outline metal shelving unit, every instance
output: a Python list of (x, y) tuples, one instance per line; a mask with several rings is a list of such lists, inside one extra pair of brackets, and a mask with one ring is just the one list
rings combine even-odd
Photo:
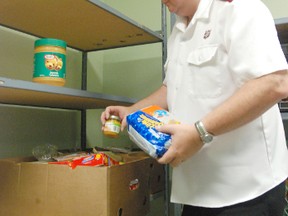
[[(275, 22), (276, 27), (278, 34), (279, 39), (284, 53), (288, 63), (288, 17), (286, 17), (284, 18), (276, 19)], [(280, 102), (279, 105), (281, 111), (281, 115), (283, 120), (287, 120), (288, 118), (288, 105), (287, 101), (283, 102)], [(286, 206), (284, 210), (283, 216), (288, 216), (288, 180), (286, 180)]]
[(279, 39), (281, 44), (288, 44), (288, 17), (284, 17), (284, 18), (275, 19), (275, 23), (278, 34)]
[(114, 48), (153, 43), (163, 42), (163, 36), (143, 26), (98, 0), (51, 0), (48, 5), (46, 1), (31, 0), (27, 1), (17, 0), (2, 0), (0, 10), (0, 25), (8, 28), (39, 37), (57, 38), (66, 41), (69, 47), (73, 48), (82, 52), (82, 81), (81, 90), (54, 87), (41, 85), (30, 82), (9, 79), (0, 77), (0, 103), (71, 109), (81, 110), (81, 146), (84, 150), (86, 146), (86, 109), (103, 108), (109, 105), (127, 105), (136, 102), (136, 100), (122, 97), (97, 93), (87, 92), (87, 53), (89, 52)]
[[(127, 105), (135, 103), (136, 99), (87, 91), (87, 60), (89, 52), (138, 45), (156, 43), (162, 43), (162, 56), (163, 66), (166, 59), (166, 46), (167, 42), (166, 21), (166, 10), (163, 4), (161, 9), (162, 17), (162, 28), (160, 33), (153, 31), (138, 23), (99, 0), (50, 0), (48, 5), (46, 1), (32, 0), (25, 1), (21, 0), (2, 0), (0, 10), (0, 25), (21, 32), (41, 38), (43, 37), (56, 38), (66, 41), (69, 47), (82, 52), (82, 79), (81, 90), (68, 88), (45, 85), (19, 80), (12, 79), (5, 77), (0, 77), (0, 103), (14, 105), (43, 107), (81, 110), (81, 145), (82, 149), (86, 149), (86, 109), (93, 109), (104, 108), (110, 105)], [(164, 196), (165, 204), (165, 215), (169, 215), (169, 176), (168, 167), (166, 167), (166, 190), (159, 195)], [(150, 199), (156, 199), (152, 195)]]
[(285, 183), (285, 190), (286, 188), (285, 194), (286, 206), (284, 210), (283, 216), (288, 216), (288, 178)]
[[(275, 19), (275, 23), (278, 34), (278, 37), (281, 44), (282, 49), (288, 63), (288, 17), (286, 17), (284, 18)], [(287, 113), (283, 113), (288, 111), (288, 105), (287, 101), (282, 101), (278, 104), (282, 113), (282, 117), (285, 121), (288, 118)]]

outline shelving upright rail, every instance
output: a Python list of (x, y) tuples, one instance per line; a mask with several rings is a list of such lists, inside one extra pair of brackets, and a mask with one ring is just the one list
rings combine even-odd
[[(66, 41), (69, 47), (82, 52), (82, 75), (81, 90), (62, 87), (43, 85), (26, 81), (0, 77), (0, 103), (4, 104), (41, 107), (72, 109), (81, 111), (81, 148), (86, 149), (86, 110), (91, 109), (104, 108), (110, 105), (128, 105), (137, 101), (131, 98), (97, 93), (87, 91), (87, 60), (89, 52), (114, 48), (145, 44), (157, 43), (162, 42), (162, 55), (163, 65), (166, 60), (167, 52), (167, 40), (166, 9), (163, 3), (161, 8), (162, 18), (161, 22), (162, 28), (159, 34), (137, 23), (131, 19), (98, 0), (61, 0), (63, 1), (51, 0), (48, 5), (43, 1), (2, 0), (0, 10), (0, 25), (21, 32), (41, 38), (43, 37), (56, 38)], [(167, 165), (165, 169), (166, 175), (165, 192), (164, 196), (165, 202), (165, 215), (169, 215), (169, 171)], [(57, 22), (57, 28), (54, 27)]]
[[(279, 41), (280, 41), (281, 45), (287, 61), (288, 63), (288, 17), (284, 17), (284, 18), (275, 19), (275, 24), (277, 29)], [(288, 109), (288, 105), (287, 101), (281, 101), (280, 103), (279, 101), (279, 106), (281, 113), (283, 121), (287, 121), (288, 117), (288, 112), (287, 114)], [(288, 187), (287, 182), (288, 180), (286, 180), (286, 206), (284, 210), (283, 216), (288, 216), (288, 199), (287, 201)], [(287, 145), (288, 143), (288, 137), (286, 137)]]
[[(167, 18), (166, 7), (162, 2), (161, 4), (161, 11), (162, 15), (161, 17), (161, 21), (162, 45), (162, 79), (166, 78), (165, 77), (164, 66), (166, 62), (167, 56), (167, 39), (168, 35), (167, 30)], [(170, 214), (170, 178), (169, 165), (165, 165), (165, 187), (164, 194), (165, 216), (169, 216)]]

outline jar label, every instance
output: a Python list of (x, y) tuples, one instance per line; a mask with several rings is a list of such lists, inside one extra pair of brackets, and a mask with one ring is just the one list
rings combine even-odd
[(110, 122), (106, 122), (104, 130), (107, 131), (113, 132), (118, 134), (120, 132), (121, 124), (114, 121), (108, 121)]
[(34, 56), (34, 67), (33, 78), (40, 77), (48, 77), (61, 78), (65, 79), (66, 77), (66, 55), (60, 53), (50, 52), (41, 52), (39, 53), (35, 53)]

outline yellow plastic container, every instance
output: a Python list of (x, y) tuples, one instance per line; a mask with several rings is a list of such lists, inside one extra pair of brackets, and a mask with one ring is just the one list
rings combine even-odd
[(67, 45), (65, 41), (57, 39), (48, 38), (44, 38), (35, 41), (34, 50), (34, 63), (33, 82), (44, 84), (59, 86), (64, 86), (66, 81), (66, 47)]

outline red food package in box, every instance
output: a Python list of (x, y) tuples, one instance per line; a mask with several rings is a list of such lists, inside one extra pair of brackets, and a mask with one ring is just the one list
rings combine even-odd
[(52, 162), (49, 163), (54, 164), (65, 164), (74, 169), (78, 166), (105, 166), (118, 165), (121, 163), (117, 161), (116, 161), (109, 157), (104, 153), (98, 153), (94, 154), (91, 154), (91, 155), (75, 159), (71, 161)]
[(98, 154), (94, 154), (84, 157), (74, 160), (68, 164), (73, 170), (76, 166), (100, 166), (105, 165), (105, 155), (101, 153), (96, 153)]

